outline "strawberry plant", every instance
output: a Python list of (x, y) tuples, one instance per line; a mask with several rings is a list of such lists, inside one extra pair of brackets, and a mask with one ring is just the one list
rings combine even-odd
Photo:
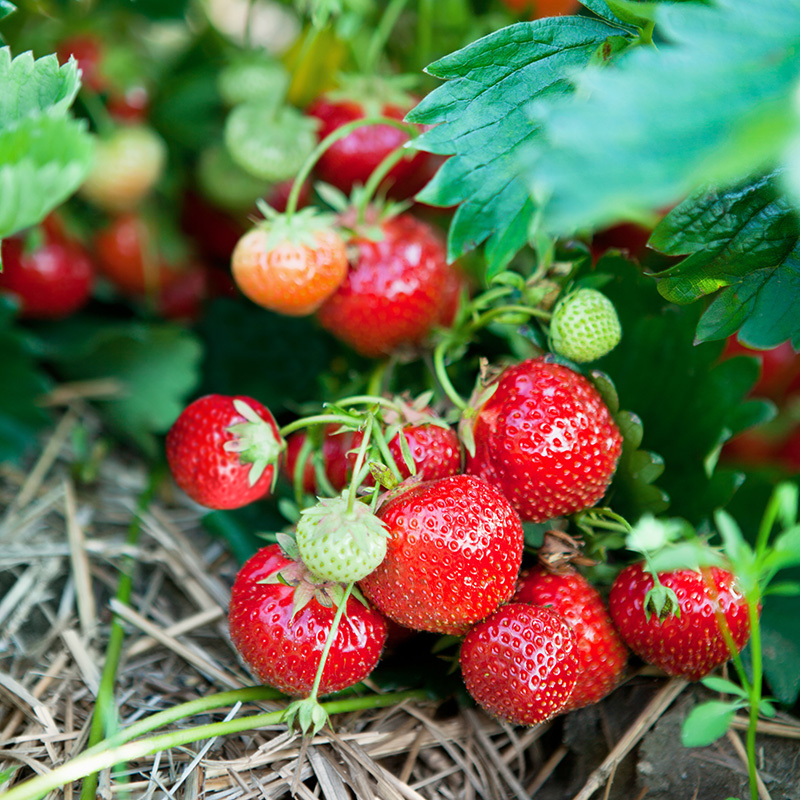
[[(149, 475), (130, 527), (86, 749), (57, 767), (0, 774), (0, 788), (12, 800), (27, 800), (81, 778), (85, 800), (97, 793), (97, 770), (191, 742), (264, 726), (314, 733), (346, 723), (328, 715), (428, 700), (481, 709), (506, 724), (552, 726), (599, 703), (611, 714), (621, 694), (668, 677), (701, 701), (684, 715), (683, 744), (704, 747), (740, 725), (752, 798), (760, 792), (756, 737), (769, 717), (796, 712), (800, 685), (797, 488), (800, 411), (800, 240), (796, 46), (800, 38), (799, 0), (684, 2), (469, 0), (279, 0), (239, 4), (135, 3), (20, 5), (0, 1), (0, 354), (8, 390), (0, 394), (0, 456), (36, 487), (55, 452), (81, 462), (69, 474), (83, 493), (102, 470), (105, 449), (93, 450), (77, 435), (33, 467), (32, 454), (63, 404), (70, 419), (91, 413), (113, 455), (140, 464)], [(240, 563), (225, 616), (231, 644), (256, 686), (206, 695), (118, 728), (113, 708), (126, 631), (119, 613), (157, 590), (138, 591), (130, 547), (164, 521), (147, 508), (158, 501), (199, 517), (221, 563)], [(99, 552), (97, 536), (81, 551), (68, 507), (72, 585), (82, 597), (112, 599), (110, 562), (80, 571)], [(154, 734), (159, 726), (239, 702), (282, 701), (278, 710)], [(500, 774), (519, 796), (526, 790), (503, 760)], [(13, 681), (45, 668), (20, 658)]]

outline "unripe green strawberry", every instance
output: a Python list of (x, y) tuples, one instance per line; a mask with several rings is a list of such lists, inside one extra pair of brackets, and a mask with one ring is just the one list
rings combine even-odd
[(311, 572), (324, 579), (344, 583), (361, 580), (378, 567), (385, 557), (387, 548), (387, 531), (383, 522), (363, 503), (356, 501), (348, 511), (348, 501), (346, 495), (340, 498), (322, 499), (316, 505), (304, 510), (297, 525), (296, 538), (302, 561)]
[(621, 339), (621, 326), (615, 307), (606, 296), (593, 289), (583, 288), (570, 293), (557, 304), (550, 325), (550, 342), (552, 351), (577, 363), (591, 362), (602, 357), (614, 349)]

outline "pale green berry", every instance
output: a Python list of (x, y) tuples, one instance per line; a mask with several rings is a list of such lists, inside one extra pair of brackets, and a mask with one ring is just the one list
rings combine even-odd
[(550, 325), (550, 342), (553, 352), (577, 363), (591, 362), (602, 357), (614, 349), (621, 339), (621, 326), (615, 307), (605, 295), (594, 289), (582, 288), (570, 293), (556, 305)]
[(385, 557), (387, 546), (387, 531), (382, 521), (375, 516), (365, 504), (356, 501), (349, 511), (346, 497), (319, 500), (318, 504), (301, 512), (296, 531), (296, 539), (302, 561), (311, 572), (322, 579), (344, 583), (361, 580), (378, 567)]

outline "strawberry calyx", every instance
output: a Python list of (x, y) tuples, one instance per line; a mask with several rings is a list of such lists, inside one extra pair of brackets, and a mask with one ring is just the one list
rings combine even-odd
[(369, 75), (348, 73), (338, 76), (339, 87), (325, 93), (325, 100), (335, 103), (350, 103), (359, 105), (365, 117), (379, 116), (387, 106), (398, 108), (402, 110), (409, 109), (417, 103), (416, 99), (410, 92), (419, 82), (418, 76), (411, 74), (392, 75), (390, 76), (373, 74)]
[(366, 599), (357, 587), (353, 587), (350, 593), (346, 593), (346, 587), (341, 583), (331, 581), (314, 574), (302, 561), (296, 540), (291, 535), (281, 533), (275, 537), (284, 554), (292, 563), (285, 565), (258, 582), (265, 584), (280, 584), (293, 589), (292, 618), (313, 600), (327, 608), (340, 608), (346, 600), (346, 596), (351, 595), (368, 608)]
[(483, 407), (498, 389), (499, 384), (497, 379), (504, 369), (499, 365), (489, 365), (488, 360), (481, 358), (479, 372), (473, 392), (467, 404), (463, 406), (458, 428), (459, 437), (470, 456), (475, 456), (475, 446), (474, 429), (475, 421)]
[(346, 492), (342, 497), (320, 499), (318, 503), (302, 511), (297, 529), (303, 528), (307, 531), (311, 540), (317, 540), (329, 537), (344, 546), (348, 539), (359, 551), (383, 551), (375, 566), (379, 564), (385, 554), (388, 533), (384, 524), (363, 502), (354, 502), (350, 508)]
[(264, 215), (264, 220), (256, 223), (256, 227), (267, 232), (266, 248), (272, 249), (287, 243), (296, 246), (316, 247), (318, 233), (325, 232), (338, 231), (336, 219), (333, 214), (322, 212), (313, 207), (307, 207), (292, 213), (280, 213), (260, 199), (257, 203), (258, 210)]
[[(234, 437), (222, 446), (226, 451), (237, 453), (242, 464), (252, 464), (248, 474), (249, 486), (255, 485), (269, 465), (277, 465), (278, 460), (286, 445), (282, 437), (276, 435), (270, 423), (262, 418), (249, 404), (238, 398), (233, 401), (234, 408), (246, 420), (232, 425), (226, 429)], [(277, 468), (273, 476), (273, 485), (277, 477)]]

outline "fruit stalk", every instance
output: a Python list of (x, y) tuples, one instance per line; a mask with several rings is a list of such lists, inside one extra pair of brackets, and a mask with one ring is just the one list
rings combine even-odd
[(403, 131), (412, 137), (417, 133), (411, 124), (387, 117), (378, 116), (355, 120), (336, 129), (323, 139), (311, 153), (295, 178), (286, 205), (285, 213), (289, 218), (295, 213), (303, 185), (308, 178), (314, 166), (322, 155), (327, 151), (332, 144), (348, 135), (359, 128), (374, 125), (387, 125)]
[[(120, 661), (125, 635), (125, 630), (118, 616), (113, 615), (109, 638), (87, 745), (88, 751), (104, 739), (112, 728), (116, 727), (115, 706), (113, 699), (117, 671)], [(126, 546), (135, 546), (138, 540), (142, 523), (142, 515), (148, 507), (154, 495), (157, 484), (157, 475), (153, 472), (145, 490), (140, 497), (135, 514), (130, 524), (126, 538)], [(125, 604), (129, 602), (133, 586), (133, 572), (135, 565), (135, 559), (128, 555), (124, 561), (116, 595), (117, 600)], [(81, 792), (81, 800), (91, 800), (95, 797), (97, 785), (97, 773), (92, 773), (85, 779)]]
[[(211, 738), (239, 733), (247, 730), (279, 724), (282, 720), (286, 711), (280, 710), (163, 733), (144, 739), (86, 752), (45, 774), (36, 776), (4, 793), (4, 800), (32, 800), (60, 787), (122, 762), (132, 761), (157, 752)], [(328, 714), (347, 713), (360, 710), (386, 707), (408, 700), (422, 700), (426, 694), (419, 689), (395, 694), (351, 698), (323, 703), (322, 707)], [(215, 700), (216, 695), (193, 702), (201, 703)], [(217, 707), (211, 702), (206, 708)]]

